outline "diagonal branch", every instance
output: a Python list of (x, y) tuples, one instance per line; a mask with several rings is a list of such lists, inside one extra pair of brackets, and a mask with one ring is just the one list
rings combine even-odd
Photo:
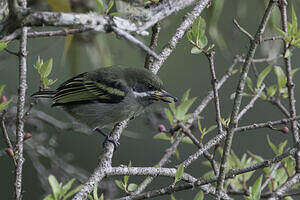
[[(223, 192), (223, 187), (225, 176), (225, 170), (227, 166), (228, 158), (230, 154), (234, 132), (234, 129), (237, 127), (238, 123), (238, 114), (239, 112), (242, 99), (242, 94), (244, 90), (245, 83), (248, 72), (250, 67), (251, 61), (253, 58), (256, 50), (259, 44), (267, 23), (272, 11), (275, 4), (275, 0), (270, 0), (261, 22), (253, 40), (250, 41), (250, 46), (245, 62), (243, 66), (242, 71), (236, 91), (236, 95), (234, 101), (234, 103), (230, 119), (231, 119), (229, 126), (228, 133), (228, 134), (225, 141), (224, 150), (222, 157), (220, 168), (220, 174), (217, 183), (217, 192), (219, 195), (222, 190)], [(217, 198), (220, 199), (220, 197)]]

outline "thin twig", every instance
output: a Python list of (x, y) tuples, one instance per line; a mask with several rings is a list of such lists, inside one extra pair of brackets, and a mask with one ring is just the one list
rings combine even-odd
[(256, 123), (251, 125), (239, 127), (238, 126), (235, 130), (235, 132), (243, 132), (247, 130), (253, 130), (261, 128), (269, 128), (271, 126), (283, 124), (286, 124), (293, 120), (295, 120), (300, 119), (300, 115), (299, 115), (294, 118), (287, 118), (280, 120), (275, 121), (271, 121), (264, 123)]
[(243, 33), (251, 40), (254, 40), (254, 37), (242, 27), (239, 25), (236, 19), (233, 20), (235, 26)]
[[(3, 111), (1, 118), (1, 124), (0, 124), (4, 139), (7, 146), (9, 148), (13, 151), (14, 151), (14, 148), (10, 140), (7, 130), (5, 123), (5, 117), (6, 111)], [(17, 166), (17, 164), (16, 160), (15, 155), (12, 155), (13, 161), (15, 166)]]
[(112, 26), (112, 30), (119, 36), (122, 37), (127, 40), (133, 44), (137, 46), (143, 50), (150, 55), (156, 58), (156, 59), (160, 59), (160, 57), (152, 50), (142, 42), (137, 39), (130, 34), (125, 31), (114, 26)]
[(212, 79), (211, 82), (213, 88), (214, 98), (215, 107), (216, 113), (216, 120), (218, 128), (218, 133), (219, 133), (223, 132), (221, 119), (220, 102), (220, 101), (217, 88), (217, 79), (215, 71), (214, 62), (214, 56), (215, 52), (213, 51), (210, 52), (205, 54), (209, 61), (210, 70)]
[(260, 88), (250, 101), (242, 110), (238, 115), (237, 118), (237, 120), (240, 120), (243, 115), (251, 108), (255, 105), (254, 104), (258, 98), (259, 98), (265, 87), (265, 85), (263, 82), (261, 86), (260, 87)]

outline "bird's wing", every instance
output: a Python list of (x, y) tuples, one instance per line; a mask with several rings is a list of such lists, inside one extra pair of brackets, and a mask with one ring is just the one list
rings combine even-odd
[(85, 103), (94, 102), (96, 101), (102, 103), (118, 103), (123, 100), (126, 94), (126, 91), (120, 90), (113, 87), (119, 84), (113, 80), (105, 80), (105, 85), (98, 80), (93, 80), (90, 78), (88, 73), (84, 73), (70, 79), (62, 84), (58, 89), (57, 87), (56, 93), (53, 99), (55, 103), (51, 106), (65, 105), (63, 104)]

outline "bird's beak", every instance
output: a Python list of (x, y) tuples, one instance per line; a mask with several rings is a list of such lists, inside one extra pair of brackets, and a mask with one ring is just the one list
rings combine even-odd
[(173, 96), (167, 92), (163, 90), (159, 91), (153, 91), (151, 94), (151, 95), (154, 99), (163, 101), (168, 103), (177, 102), (177, 98)]

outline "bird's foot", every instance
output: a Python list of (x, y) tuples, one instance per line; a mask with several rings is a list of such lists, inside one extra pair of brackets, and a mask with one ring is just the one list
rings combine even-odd
[(107, 142), (111, 142), (114, 146), (115, 151), (119, 145), (121, 144), (110, 136), (108, 134), (105, 138), (104, 142), (103, 143), (103, 148), (106, 146)]
[(121, 144), (109, 135), (105, 133), (100, 129), (98, 128), (96, 128), (93, 130), (101, 134), (105, 137), (105, 139), (103, 143), (103, 148), (106, 146), (107, 142), (111, 142), (114, 146), (115, 151), (119, 145)]

